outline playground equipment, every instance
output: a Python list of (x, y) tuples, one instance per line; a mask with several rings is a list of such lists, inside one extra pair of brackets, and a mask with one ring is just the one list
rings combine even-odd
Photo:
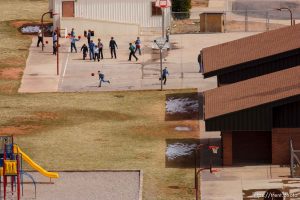
[[(31, 179), (34, 185), (35, 191), (35, 197), (36, 195), (36, 183), (34, 179), (30, 174), (26, 173), (23, 169), (23, 160), (29, 164), (33, 168), (43, 175), (50, 178), (59, 178), (58, 173), (52, 172), (47, 171), (30, 159), (31, 158), (21, 150), (18, 145), (14, 144), (13, 136), (0, 136), (0, 200), (2, 197), (2, 193), (1, 188), (3, 184), (3, 199), (6, 200), (7, 196), (7, 191), (8, 179), (10, 176), (11, 192), (12, 195), (17, 194), (17, 199), (20, 200), (21, 194), (21, 188), (23, 197), (23, 185), (24, 175)], [(3, 176), (3, 182), (1, 181)]]

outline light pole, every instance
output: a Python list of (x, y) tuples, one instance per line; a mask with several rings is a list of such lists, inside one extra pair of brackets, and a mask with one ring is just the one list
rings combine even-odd
[(164, 38), (159, 39), (161, 40), (154, 40), (154, 44), (155, 42), (158, 47), (160, 51), (160, 73), (161, 87), (161, 91), (163, 90), (163, 86), (162, 71), (162, 51), (164, 47), (167, 42), (168, 41)]
[(280, 11), (287, 10), (290, 12), (290, 16), (291, 26), (293, 26), (293, 15), (291, 9), (286, 7), (281, 7), (283, 8), (277, 8), (276, 10)]
[(164, 36), (165, 32), (164, 34), (165, 28), (165, 13), (164, 8), (161, 8), (162, 12), (162, 37), (164, 37)]

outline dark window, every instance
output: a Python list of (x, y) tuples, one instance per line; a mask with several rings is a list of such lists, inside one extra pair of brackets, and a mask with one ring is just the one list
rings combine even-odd
[(161, 8), (155, 6), (155, 2), (150, 3), (152, 4), (152, 16), (161, 16), (162, 15), (162, 11)]
[(273, 127), (276, 128), (299, 128), (300, 126), (300, 101), (292, 103), (291, 103), (273, 108)]
[(232, 155), (233, 163), (236, 164), (270, 164), (272, 160), (272, 133), (269, 131), (239, 131), (235, 132), (235, 130), (232, 135)]

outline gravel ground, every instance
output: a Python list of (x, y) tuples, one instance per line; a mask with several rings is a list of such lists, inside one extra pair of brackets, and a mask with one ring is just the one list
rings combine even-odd
[[(60, 172), (60, 178), (56, 180), (51, 179), (55, 184), (46, 184), (49, 183), (49, 179), (43, 177), (39, 174), (35, 172), (30, 172), (30, 174), (34, 176), (37, 183), (37, 199), (46, 200), (57, 200), (61, 199), (68, 200), (93, 200), (97, 199), (106, 200), (139, 200), (140, 184), (140, 175), (139, 171), (129, 171), (131, 172), (123, 171), (103, 171), (99, 172)], [(34, 199), (34, 188), (32, 184), (24, 184), (24, 196), (21, 198), (24, 200)], [(8, 195), (9, 199), (13, 199), (9, 193)], [(24, 181), (25, 182), (29, 181), (26, 178)], [(8, 188), (9, 192), (10, 190), (9, 186)]]

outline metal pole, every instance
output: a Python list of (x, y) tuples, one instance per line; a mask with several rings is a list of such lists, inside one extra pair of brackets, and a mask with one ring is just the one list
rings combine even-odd
[(197, 200), (199, 199), (199, 193), (198, 188), (199, 190), (198, 181), (198, 177), (197, 162), (197, 155), (198, 147), (196, 147), (195, 152), (195, 185), (196, 199)]
[(293, 26), (293, 17), (291, 9), (288, 8), (288, 9), (290, 13), (291, 26)]
[(281, 8), (275, 9), (280, 11), (284, 10), (288, 10), (290, 12), (290, 16), (291, 26), (293, 26), (293, 16), (292, 12), (290, 8), (284, 7), (285, 8)]
[(21, 178), (21, 183), (22, 193), (22, 197), (24, 195), (24, 191), (23, 178), (23, 161), (22, 154), (20, 154), (20, 164)]
[(44, 20), (43, 19), (46, 14), (49, 14), (53, 12), (51, 11), (47, 11), (49, 12), (44, 13), (41, 18), (42, 30), (42, 52), (44, 49)]
[(162, 70), (162, 48), (160, 47), (159, 46), (160, 50), (160, 67), (161, 81), (161, 92), (163, 89), (163, 83)]
[[(199, 169), (198, 171), (197, 167), (198, 155), (198, 151), (202, 149), (200, 148), (203, 147), (203, 144), (199, 144), (198, 146), (197, 144), (195, 151), (194, 150), (195, 162), (195, 184), (196, 200), (199, 200), (199, 179), (198, 177), (202, 169)], [(199, 161), (199, 166), (201, 162), (201, 158)]]
[(294, 178), (294, 168), (293, 170), (294, 166), (293, 151), (292, 143), (292, 139), (290, 137), (290, 162), (291, 160), (290, 165), (290, 169), (291, 177)]
[(165, 25), (163, 24), (165, 24), (164, 20), (165, 21), (164, 17), (165, 19), (165, 15), (164, 8), (160, 8), (162, 9), (162, 38), (164, 38), (165, 34), (164, 35), (165, 29)]
[(4, 144), (4, 150), (3, 155), (4, 153), (3, 158), (3, 180), (4, 178), (3, 183), (3, 192), (4, 200), (6, 200), (6, 190), (7, 182), (6, 169), (5, 165), (6, 155), (6, 144)]
[(59, 32), (60, 28), (58, 26), (56, 30), (57, 30), (57, 34), (56, 32), (57, 36), (57, 48), (56, 46), (57, 50), (56, 49), (57, 57), (57, 75), (59, 75)]
[(245, 15), (245, 32), (248, 32), (248, 11), (246, 8)]
[(43, 18), (45, 14), (43, 14), (42, 17), (41, 21), (42, 27), (42, 52), (44, 49), (44, 29)]
[(194, 179), (195, 184), (194, 185), (195, 189), (197, 189), (197, 149), (195, 149), (194, 152), (194, 172), (195, 176), (194, 174), (195, 181)]
[(269, 31), (269, 13), (267, 10), (266, 15), (266, 31)]
[(20, 182), (20, 168), (19, 157), (20, 156), (16, 155), (17, 167), (17, 199), (20, 200), (20, 185), (21, 187)]
[(229, 13), (227, 10), (224, 15), (224, 21), (223, 19), (224, 28), (224, 32), (227, 32), (227, 20), (226, 22), (227, 18), (227, 13)]
[[(199, 190), (198, 185), (198, 181), (197, 179), (197, 183), (196, 194), (196, 200), (199, 200)], [(198, 172), (196, 175), (196, 176), (198, 180)]]

